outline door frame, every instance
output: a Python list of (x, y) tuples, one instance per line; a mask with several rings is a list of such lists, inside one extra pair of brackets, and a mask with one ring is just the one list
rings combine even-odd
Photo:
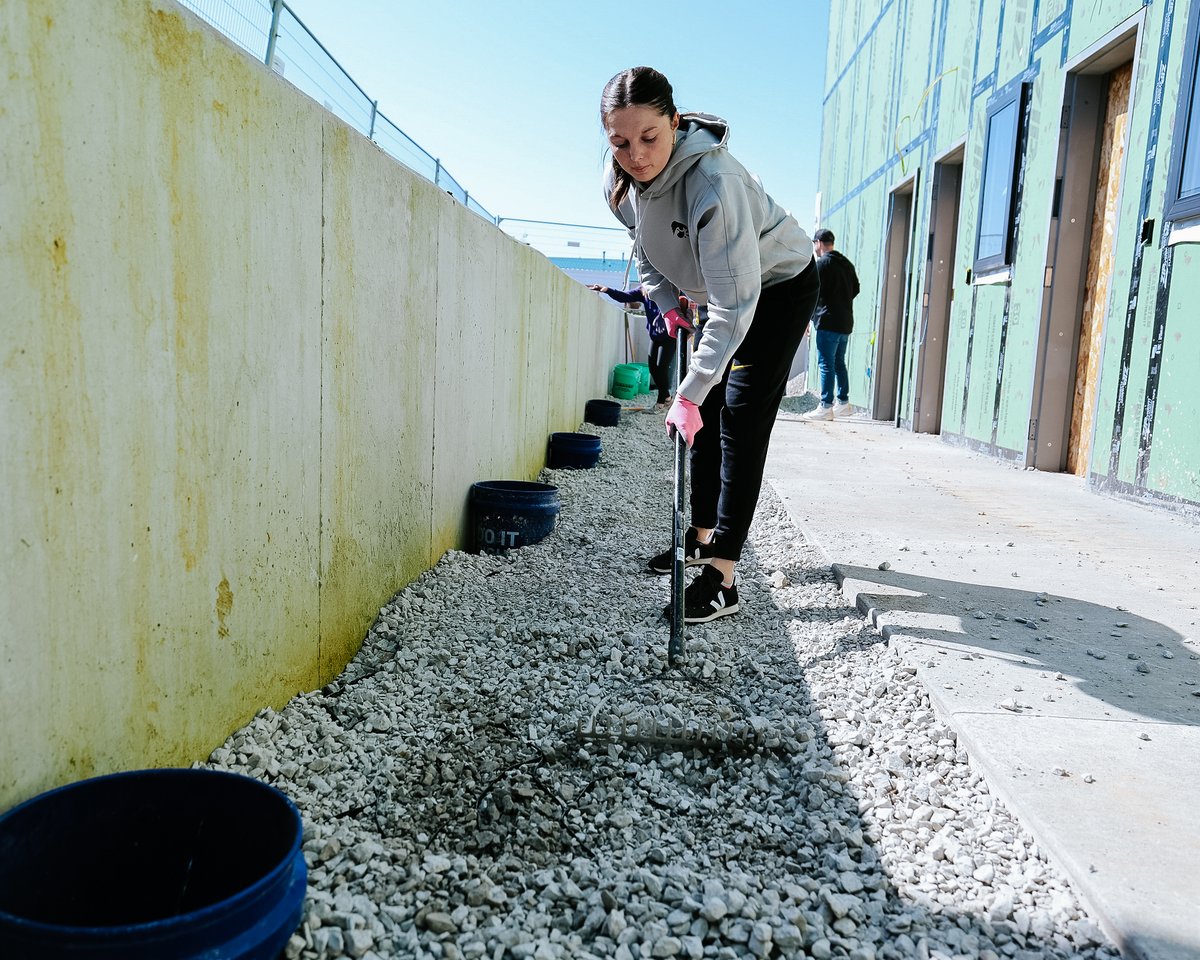
[(903, 391), (902, 372), (908, 328), (908, 295), (911, 279), (911, 242), (917, 196), (918, 170), (900, 182), (889, 191), (878, 319), (876, 327), (872, 369), (871, 419), (892, 420), (899, 426)]
[[(929, 239), (922, 299), (922, 318), (916, 346), (917, 354), (914, 378), (913, 432), (940, 434), (948, 338), (953, 301), (954, 278), (965, 153), (965, 137), (950, 148), (934, 159), (930, 190)], [(947, 190), (952, 191), (953, 197), (946, 196)]]
[[(1079, 350), (1080, 327), (1086, 295), (1087, 271), (1100, 149), (1107, 104), (1107, 75), (1130, 60), (1134, 64), (1129, 99), (1131, 111), (1136, 97), (1137, 73), (1145, 14), (1143, 10), (1136, 13), (1065, 65), (1060, 135), (1054, 189), (1052, 193), (1039, 334), (1033, 376), (1025, 465), (1051, 473), (1066, 470)], [(1125, 190), (1129, 159), (1127, 150), (1120, 166), (1121, 190)], [(1103, 325), (1108, 325), (1111, 309), (1105, 311)], [(1118, 204), (1116, 229), (1120, 231), (1120, 208)], [(1094, 449), (1096, 423), (1089, 441)], [(1105, 338), (1102, 332), (1099, 338), (1102, 351)], [(1103, 370), (1103, 354), (1097, 368)]]

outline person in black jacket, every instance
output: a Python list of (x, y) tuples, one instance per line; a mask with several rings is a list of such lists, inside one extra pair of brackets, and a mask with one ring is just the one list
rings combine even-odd
[(813, 244), (820, 284), (820, 295), (811, 321), (816, 330), (815, 338), (821, 381), (821, 401), (819, 407), (806, 415), (804, 419), (813, 421), (830, 420), (850, 413), (848, 368), (845, 361), (849, 338), (853, 328), (852, 300), (859, 294), (859, 283), (853, 264), (834, 248), (835, 236), (831, 230), (822, 227), (813, 234)]

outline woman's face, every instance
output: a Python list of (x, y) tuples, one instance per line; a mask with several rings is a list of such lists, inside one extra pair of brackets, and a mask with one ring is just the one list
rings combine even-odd
[(664, 169), (670, 158), (674, 143), (674, 134), (679, 122), (678, 115), (669, 117), (648, 106), (628, 106), (614, 109), (605, 117), (604, 128), (615, 159), (624, 171), (640, 183), (650, 183)]

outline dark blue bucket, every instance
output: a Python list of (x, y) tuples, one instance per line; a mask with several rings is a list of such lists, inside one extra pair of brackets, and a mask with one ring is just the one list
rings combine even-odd
[(592, 434), (574, 433), (551, 433), (549, 445), (548, 467), (553, 469), (566, 468), (590, 468), (597, 465), (601, 452), (601, 438)]
[(622, 405), (618, 402), (605, 399), (593, 399), (586, 402), (585, 407), (585, 422), (603, 426), (616, 426), (619, 422)]
[(242, 775), (201, 769), (164, 769), (119, 773), (78, 782), (39, 795), (0, 816), (0, 956), (8, 960), (208, 960), (275, 960), (300, 924), (308, 871), (301, 850), (302, 822), (295, 805), (276, 788)]
[(494, 480), (474, 483), (470, 491), (471, 524), (474, 535), (474, 549), (478, 552), (497, 552), (539, 542), (552, 532), (560, 507), (557, 486), (536, 482), (505, 480)]

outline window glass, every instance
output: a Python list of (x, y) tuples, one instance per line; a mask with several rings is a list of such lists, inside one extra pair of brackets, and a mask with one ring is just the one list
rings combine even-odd
[(1014, 100), (989, 117), (986, 141), (981, 210), (976, 257), (977, 261), (999, 259), (997, 263), (1002, 264), (1006, 262), (1010, 226), (1019, 101)]
[(1190, 103), (1187, 107), (1184, 140), (1182, 148), (1180, 183), (1177, 198), (1184, 199), (1200, 196), (1200, 109), (1197, 104), (1200, 99), (1200, 86), (1195, 83), (1196, 66), (1195, 62), (1200, 52), (1198, 47), (1197, 54), (1193, 56), (1193, 68), (1191, 72), (1192, 85)]

